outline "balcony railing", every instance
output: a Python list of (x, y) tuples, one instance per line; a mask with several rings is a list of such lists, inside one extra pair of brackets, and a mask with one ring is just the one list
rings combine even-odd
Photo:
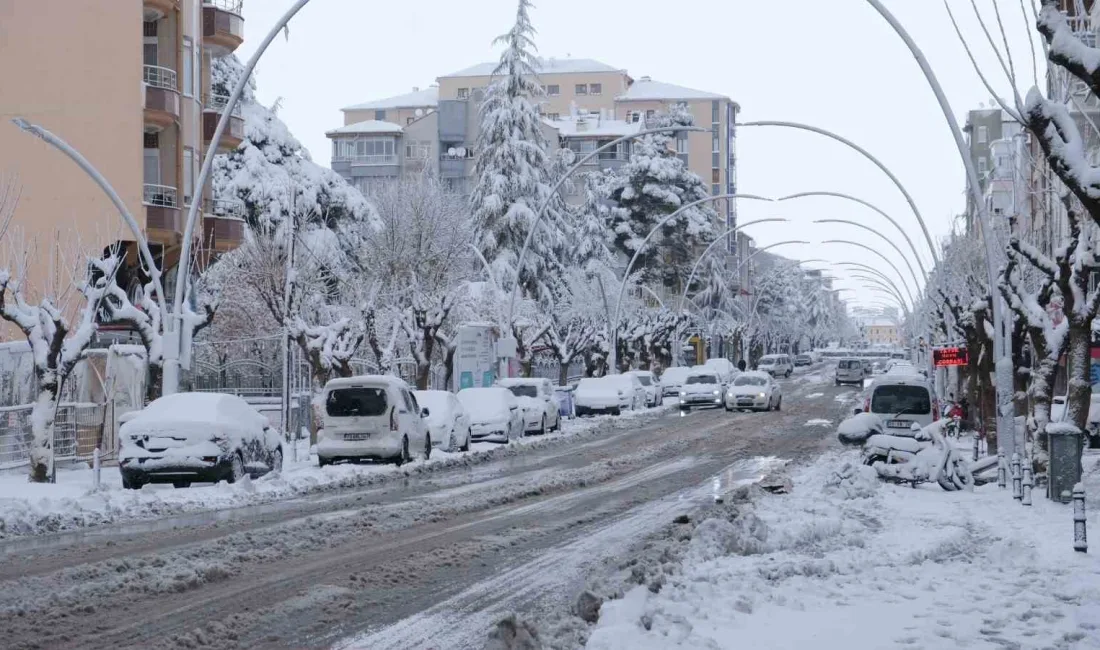
[(143, 75), (143, 79), (146, 84), (153, 87), (176, 91), (178, 89), (177, 80), (177, 74), (174, 70), (160, 66), (150, 65), (144, 65)]
[(146, 183), (143, 187), (143, 203), (147, 205), (174, 208), (178, 207), (178, 193), (175, 187)]
[[(225, 112), (224, 111), (229, 102), (229, 96), (218, 94), (210, 94), (206, 100), (206, 109), (219, 113)], [(241, 101), (237, 101), (230, 115), (237, 117), (242, 117), (241, 108)]]
[(220, 218), (243, 220), (244, 212), (244, 205), (240, 200), (224, 199), (207, 199), (203, 201), (203, 212)]
[(243, 0), (203, 0), (203, 5), (212, 6), (221, 10), (240, 15), (243, 9)]
[(396, 154), (377, 154), (374, 155), (333, 156), (332, 161), (335, 163), (349, 163), (353, 165), (361, 165), (365, 166), (378, 165), (393, 165), (397, 164), (397, 158)]

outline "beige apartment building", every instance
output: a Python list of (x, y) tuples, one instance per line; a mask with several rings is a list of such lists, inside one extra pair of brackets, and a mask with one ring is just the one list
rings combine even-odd
[[(201, 160), (209, 146), (230, 150), (238, 146), (244, 134), (243, 120), (235, 112), (225, 135), (216, 144), (209, 141), (228, 98), (211, 93), (210, 61), (240, 47), (243, 37), (242, 0), (0, 0), (0, 117), (0, 178), (12, 179), (21, 194), (9, 237), (22, 237), (31, 254), (27, 271), (32, 297), (37, 298), (55, 276), (64, 277), (74, 269), (54, 269), (48, 250), (78, 244), (92, 254), (117, 241), (126, 249), (128, 265), (122, 279), (131, 287), (146, 277), (137, 267), (133, 237), (106, 196), (74, 163), (52, 147), (9, 123), (17, 115), (49, 130), (79, 150), (109, 180), (139, 224), (172, 285), (188, 207), (195, 201), (203, 202), (201, 240), (206, 254), (228, 250), (240, 243), (245, 229), (239, 205), (212, 197), (209, 187), (194, 187)], [(5, 255), (3, 266), (16, 263)]]
[[(691, 132), (674, 141), (678, 155), (710, 186), (712, 195), (736, 193), (736, 121), (739, 105), (726, 96), (641, 77), (636, 80), (623, 69), (590, 59), (542, 59), (537, 79), (545, 91), (539, 105), (544, 118), (543, 129), (552, 149), (566, 147), (583, 154), (621, 136), (637, 133), (658, 113), (666, 112), (671, 104), (682, 104), (693, 114), (696, 124), (709, 132)], [(459, 191), (469, 191), (472, 186), (473, 162), (478, 131), (477, 110), (497, 64), (490, 61), (439, 77), (435, 85), (398, 96), (342, 108), (345, 125), (326, 133), (333, 142), (332, 168), (365, 192), (375, 184), (428, 166)], [(629, 159), (631, 149), (629, 141), (591, 162), (593, 168), (616, 167)], [(735, 202), (719, 201), (714, 205), (727, 228), (736, 224)], [(728, 253), (736, 254), (736, 239), (731, 236)], [(581, 200), (579, 191), (566, 199)]]

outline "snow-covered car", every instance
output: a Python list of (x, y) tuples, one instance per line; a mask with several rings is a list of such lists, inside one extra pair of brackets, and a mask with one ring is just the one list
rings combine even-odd
[(125, 414), (119, 433), (119, 465), (124, 489), (139, 489), (147, 483), (170, 483), (178, 488), (189, 487), (192, 482), (236, 481), (246, 475), (258, 476), (268, 472), (281, 470), (284, 456), (282, 437), (259, 412), (241, 398), (229, 394), (196, 392), (167, 395), (157, 399), (141, 410)]
[(716, 371), (723, 383), (728, 385), (739, 372), (737, 368), (729, 359), (723, 358), (711, 358), (704, 362), (703, 366)]
[(750, 409), (767, 411), (772, 410), (780, 410), (782, 402), (782, 389), (770, 373), (762, 371), (740, 373), (726, 393), (724, 403), (726, 410)]
[(717, 373), (711, 369), (705, 369), (695, 371), (687, 377), (681, 389), (679, 402), (681, 411), (687, 411), (694, 407), (717, 407), (722, 405), (724, 386), (721, 379)]
[(789, 377), (793, 371), (793, 364), (789, 355), (785, 354), (772, 354), (763, 356), (757, 363), (757, 370), (767, 372), (774, 377), (782, 376)]
[(584, 378), (578, 384), (574, 394), (576, 414), (579, 416), (607, 413), (618, 415), (625, 411), (638, 408), (645, 403), (645, 391), (637, 377), (626, 375), (611, 375), (598, 378)]
[(618, 374), (604, 377), (619, 389), (622, 400), (622, 410), (637, 410), (645, 407), (647, 399), (647, 394), (645, 388), (638, 377), (630, 374)]
[(524, 431), (524, 419), (521, 407), (512, 392), (505, 388), (496, 386), (467, 388), (458, 392), (457, 397), (469, 414), (472, 440), (508, 444), (514, 439), (522, 438)]
[(897, 431), (908, 432), (915, 422), (921, 429), (940, 419), (939, 409), (930, 384), (921, 375), (894, 373), (879, 376), (869, 390), (863, 410), (876, 415), (883, 419), (886, 432), (891, 433)]
[(433, 447), (437, 447), (449, 452), (469, 450), (471, 431), (469, 416), (466, 410), (453, 393), (439, 390), (418, 390), (413, 392), (418, 404), (429, 412), (426, 422)]
[(794, 367), (807, 367), (813, 365), (814, 361), (810, 354), (797, 354), (794, 360)]
[(523, 412), (525, 432), (542, 434), (560, 429), (560, 411), (558, 402), (555, 398), (553, 386), (548, 379), (540, 378), (505, 378), (497, 381), (497, 385), (507, 389), (515, 395)]
[(663, 395), (678, 397), (683, 383), (692, 372), (692, 368), (683, 366), (666, 368), (660, 376), (660, 381)]
[(625, 374), (633, 375), (638, 378), (646, 394), (646, 407), (654, 407), (660, 405), (663, 397), (661, 384), (653, 372), (646, 370), (633, 370)]
[(388, 460), (400, 464), (411, 461), (415, 452), (425, 460), (430, 457), (432, 445), (427, 422), (431, 410), (421, 409), (408, 385), (402, 379), (388, 375), (366, 375), (330, 380), (325, 386), (322, 397), (324, 406), (322, 431), (316, 446), (319, 466), (324, 466), (338, 461), (375, 460)]

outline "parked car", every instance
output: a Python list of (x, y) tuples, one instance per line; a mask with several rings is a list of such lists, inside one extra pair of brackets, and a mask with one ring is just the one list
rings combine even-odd
[(448, 452), (461, 451), (468, 451), (471, 438), (471, 428), (469, 416), (465, 408), (452, 392), (439, 390), (414, 391), (414, 396), (418, 404), (429, 411), (426, 421), (432, 445)]
[(922, 429), (940, 418), (940, 412), (929, 383), (923, 376), (908, 374), (888, 374), (878, 377), (870, 389), (863, 410), (874, 414), (883, 419), (887, 434), (906, 435), (916, 423)]
[(578, 416), (606, 413), (618, 415), (625, 411), (640, 407), (645, 401), (645, 391), (638, 378), (628, 375), (611, 375), (598, 378), (585, 378), (580, 381), (575, 392), (575, 408)]
[(661, 404), (663, 397), (662, 388), (661, 384), (652, 371), (645, 370), (635, 370), (625, 373), (637, 377), (642, 385), (646, 395), (646, 407), (655, 407)]
[(605, 378), (615, 385), (622, 395), (624, 410), (635, 410), (646, 407), (647, 395), (645, 388), (638, 377), (630, 374), (607, 375)]
[(721, 406), (723, 402), (724, 386), (718, 374), (712, 368), (694, 371), (685, 381), (680, 394), (680, 407), (681, 411), (687, 411), (694, 407), (716, 407)]
[(794, 364), (795, 367), (807, 367), (813, 365), (814, 361), (810, 354), (799, 354), (795, 357)]
[(322, 399), (324, 404), (323, 433), (318, 439), (316, 450), (320, 467), (340, 461), (377, 460), (389, 460), (399, 465), (411, 461), (415, 453), (425, 460), (430, 457), (432, 446), (427, 420), (430, 415), (430, 409), (421, 409), (408, 385), (402, 379), (389, 375), (368, 375), (330, 380), (325, 386)]
[(665, 368), (660, 377), (663, 396), (673, 396), (678, 397), (683, 383), (692, 372), (692, 368), (683, 366)]
[(282, 469), (284, 454), (282, 437), (257, 410), (237, 396), (218, 393), (195, 392), (173, 394), (156, 399), (143, 409), (125, 414), (119, 433), (119, 465), (124, 489), (139, 489), (147, 483), (170, 483), (179, 488), (189, 487), (192, 482), (238, 481), (247, 474), (254, 477)]
[(789, 355), (785, 354), (764, 355), (757, 363), (757, 370), (767, 372), (774, 377), (782, 376), (789, 377), (793, 371), (793, 364)]
[(725, 396), (724, 404), (727, 411), (738, 409), (769, 410), (781, 410), (782, 394), (781, 388), (770, 373), (762, 371), (754, 371), (740, 374), (729, 388)]
[(865, 377), (865, 373), (862, 360), (855, 358), (842, 358), (837, 361), (837, 365), (835, 373), (835, 385), (850, 384), (862, 386)]
[(728, 385), (739, 372), (737, 368), (729, 359), (723, 358), (713, 358), (707, 360), (702, 366), (716, 371), (724, 384)]
[(573, 419), (576, 415), (574, 407), (574, 394), (575, 386), (554, 386), (555, 398), (558, 404), (559, 416)]
[(521, 407), (512, 392), (505, 388), (497, 386), (467, 388), (459, 391), (457, 397), (469, 414), (471, 426), (471, 439), (475, 441), (484, 441), (508, 444), (514, 439), (522, 437), (524, 433), (524, 419)]
[(498, 380), (497, 385), (506, 388), (515, 395), (523, 412), (525, 432), (544, 434), (548, 431), (556, 431), (560, 429), (560, 411), (558, 403), (555, 398), (553, 386), (547, 378), (507, 378)]

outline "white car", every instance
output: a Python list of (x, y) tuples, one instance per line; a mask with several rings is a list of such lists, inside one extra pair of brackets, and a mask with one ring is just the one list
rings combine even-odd
[(723, 358), (710, 358), (703, 365), (716, 371), (723, 382), (728, 385), (739, 373), (738, 369), (729, 359)]
[(774, 377), (783, 376), (789, 378), (793, 371), (793, 363), (789, 355), (785, 354), (772, 354), (763, 356), (757, 363), (756, 370), (767, 372)]
[(772, 375), (763, 371), (753, 371), (740, 374), (733, 382), (726, 394), (724, 403), (727, 411), (744, 409), (761, 410), (781, 410), (782, 398), (781, 388)]
[(663, 398), (662, 389), (662, 385), (653, 372), (646, 370), (634, 370), (625, 374), (636, 376), (642, 385), (646, 395), (646, 407), (655, 407), (660, 405)]
[(574, 393), (574, 408), (578, 416), (606, 413), (618, 415), (625, 411), (634, 409), (645, 403), (645, 391), (637, 377), (626, 375), (612, 375), (598, 378), (585, 378), (580, 380)]
[(432, 444), (426, 420), (430, 412), (420, 408), (407, 384), (399, 378), (388, 375), (368, 375), (330, 380), (325, 386), (322, 399), (324, 404), (323, 429), (316, 446), (319, 465), (324, 466), (338, 461), (371, 460), (390, 460), (400, 465), (412, 460), (414, 452), (426, 461), (431, 456)]
[(515, 395), (523, 411), (525, 432), (544, 434), (548, 431), (556, 431), (560, 429), (560, 408), (554, 392), (554, 388), (549, 379), (539, 378), (505, 378), (497, 381), (497, 385), (506, 388)]
[(686, 411), (694, 407), (717, 407), (722, 405), (724, 388), (720, 377), (713, 369), (704, 369), (695, 371), (685, 380), (680, 393), (680, 410)]
[(421, 407), (429, 411), (426, 422), (433, 447), (440, 447), (444, 452), (469, 451), (471, 427), (468, 413), (456, 396), (448, 391), (434, 390), (414, 391), (414, 396)]
[(155, 400), (143, 409), (125, 414), (119, 433), (119, 465), (124, 489), (139, 489), (146, 483), (170, 483), (178, 488), (189, 487), (192, 482), (235, 482), (245, 475), (258, 476), (270, 471), (281, 470), (283, 462), (282, 436), (269, 425), (267, 419), (241, 398), (229, 394), (195, 392), (168, 395)]
[(915, 423), (920, 428), (926, 427), (940, 418), (939, 408), (929, 382), (921, 375), (909, 373), (902, 373), (895, 371), (878, 377), (869, 389), (863, 410), (876, 415), (882, 419), (887, 433), (901, 432), (900, 435), (907, 435)]
[(692, 368), (683, 366), (665, 368), (660, 377), (663, 395), (678, 397), (683, 383), (692, 372)]
[(524, 431), (524, 424), (522, 410), (515, 396), (507, 389), (498, 386), (467, 388), (458, 392), (457, 397), (469, 414), (472, 440), (494, 442), (508, 444), (514, 439), (522, 438)]

